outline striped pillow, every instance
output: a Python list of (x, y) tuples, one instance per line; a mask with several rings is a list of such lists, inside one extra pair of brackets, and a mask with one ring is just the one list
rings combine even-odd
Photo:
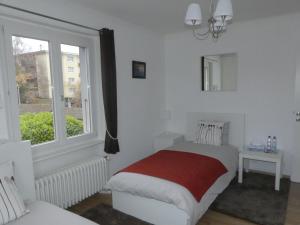
[(208, 121), (199, 121), (198, 128), (196, 132), (196, 137), (194, 142), (199, 144), (203, 144), (214, 145), (218, 146), (222, 145), (222, 138), (223, 128), (225, 123), (224, 122)]
[(22, 199), (19, 194), (13, 178), (4, 177), (0, 179), (0, 225), (5, 224), (12, 221), (17, 219), (29, 212), (26, 208)]
[(17, 219), (18, 218), (24, 215), (30, 211), (28, 210), (27, 210), (25, 206), (22, 198), (19, 194), (13, 177), (13, 163), (9, 162), (4, 164), (0, 165), (0, 225), (2, 225)]

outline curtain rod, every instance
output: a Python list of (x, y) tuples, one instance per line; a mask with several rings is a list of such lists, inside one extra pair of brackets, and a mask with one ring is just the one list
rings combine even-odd
[(29, 10), (24, 9), (17, 7), (2, 3), (0, 3), (0, 7), (1, 6), (12, 9), (23, 12), (31, 14), (42, 17), (53, 20), (61, 22), (68, 24), (69, 24), (83, 28), (95, 31), (99, 31), (98, 29), (91, 27), (83, 25), (76, 23), (61, 19), (50, 16), (43, 14), (39, 13)]

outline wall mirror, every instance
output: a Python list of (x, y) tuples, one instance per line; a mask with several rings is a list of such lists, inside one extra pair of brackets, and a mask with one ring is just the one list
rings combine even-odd
[(237, 82), (238, 64), (237, 53), (231, 53), (229, 54), (224, 54), (205, 56), (201, 57), (201, 65), (202, 69), (201, 76), (201, 91), (237, 91)]

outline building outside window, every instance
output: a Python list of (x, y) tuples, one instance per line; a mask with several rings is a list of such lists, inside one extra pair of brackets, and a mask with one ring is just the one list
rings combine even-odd
[(70, 94), (71, 95), (75, 95), (76, 91), (76, 88), (72, 87), (68, 89)]
[(68, 77), (68, 82), (69, 84), (73, 84), (75, 82), (75, 78), (71, 77), (69, 79)]
[(68, 67), (68, 71), (69, 73), (73, 73), (74, 71), (74, 67)]
[(73, 62), (74, 60), (74, 59), (73, 55), (67, 55), (67, 61), (69, 62)]

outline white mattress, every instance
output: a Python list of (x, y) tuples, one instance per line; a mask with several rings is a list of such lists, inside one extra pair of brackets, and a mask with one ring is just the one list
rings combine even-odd
[(57, 207), (48, 203), (39, 201), (30, 204), (28, 207), (30, 209), (30, 213), (22, 217), (17, 220), (10, 223), (8, 224), (11, 225), (95, 225), (97, 224), (77, 215), (70, 212)]
[(236, 148), (229, 146), (214, 146), (197, 144), (189, 142), (184, 142), (168, 148), (170, 150), (177, 150), (196, 153), (215, 158), (222, 162), (228, 171), (227, 173), (217, 179), (217, 181), (210, 188), (202, 198), (200, 202), (197, 202), (193, 196), (185, 187), (169, 181), (154, 177), (132, 173), (118, 173), (109, 180), (107, 187), (114, 191), (125, 192), (132, 194), (165, 202), (176, 206), (187, 213), (194, 225), (198, 221), (218, 195), (227, 187), (236, 174), (238, 161), (238, 151)]

